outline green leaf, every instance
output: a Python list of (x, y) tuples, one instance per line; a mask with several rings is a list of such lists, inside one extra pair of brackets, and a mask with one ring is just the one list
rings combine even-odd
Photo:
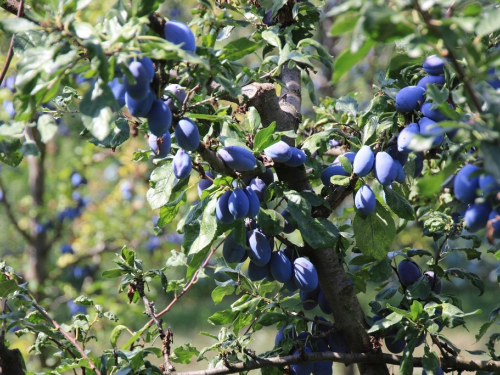
[(112, 124), (114, 120), (116, 110), (118, 110), (116, 101), (110, 88), (102, 79), (98, 79), (93, 88), (88, 91), (84, 96), (80, 104), (81, 117), (84, 125), (91, 133), (94, 137), (101, 141), (105, 139), (110, 132)]
[(282, 321), (285, 321), (287, 317), (283, 313), (270, 312), (262, 314), (257, 321), (257, 323), (263, 326), (270, 326)]
[(352, 52), (348, 49), (344, 50), (336, 59), (334, 63), (334, 73), (332, 79), (334, 84), (338, 83), (339, 79), (353, 67), (356, 63), (362, 60), (371, 49), (375, 42), (369, 39), (364, 42), (356, 52)]
[(18, 139), (7, 137), (0, 137), (0, 161), (10, 166), (15, 167), (19, 165), (23, 158), (23, 155), (20, 150), (21, 150), (22, 144), (20, 140)]
[(0, 21), (0, 28), (7, 33), (12, 34), (24, 33), (25, 32), (43, 29), (35, 23), (25, 18), (6, 18), (1, 20)]
[(423, 368), (426, 372), (429, 375), (437, 375), (438, 373), (437, 371), (439, 367), (440, 363), (439, 364), (439, 359), (436, 353), (431, 351), (428, 346), (425, 346), (425, 352), (423, 357), (422, 358), (422, 362)]
[(278, 47), (281, 51), (281, 43), (279, 38), (277, 34), (271, 31), (270, 31), (267, 30), (262, 33), (262, 38), (271, 45), (275, 47)]
[(335, 175), (330, 178), (330, 182), (334, 185), (343, 186), (348, 186), (350, 183), (350, 176)]
[(477, 274), (467, 270), (456, 268), (450, 268), (444, 271), (446, 276), (451, 276), (456, 277), (462, 279), (466, 279), (470, 280), (475, 287), (480, 291), (480, 295), (484, 294), (485, 288), (484, 283)]
[(481, 19), (480, 17), (476, 26), (475, 31), (478, 37), (490, 34), (500, 29), (500, 25), (498, 21), (500, 17), (500, 9), (489, 9), (489, 11), (482, 13)]
[(152, 186), (147, 192), (146, 197), (152, 209), (156, 209), (161, 207), (165, 205), (169, 202), (170, 196), (173, 190), (174, 185), (176, 178), (173, 171), (173, 166), (170, 162), (169, 164), (165, 164), (155, 169), (152, 173), (150, 178), (150, 182)]
[(403, 219), (410, 220), (415, 220), (415, 213), (413, 207), (405, 198), (398, 194), (395, 190), (388, 187), (389, 186), (384, 186), (385, 197), (388, 207), (399, 217)]
[(42, 143), (46, 143), (52, 139), (57, 132), (58, 127), (53, 116), (46, 114), (42, 114), (38, 119), (37, 124), (37, 128), (40, 133)]
[(252, 106), (247, 112), (247, 116), (245, 121), (246, 129), (247, 133), (255, 134), (255, 133), (261, 124), (261, 118), (259, 113), (256, 108)]
[(114, 348), (116, 348), (118, 339), (121, 334), (122, 331), (127, 330), (129, 328), (123, 325), (117, 325), (113, 330), (111, 333), (110, 338), (111, 347)]
[(4, 298), (8, 296), (11, 293), (21, 288), (18, 285), (15, 280), (8, 280), (6, 281), (0, 282), (0, 298)]
[(255, 135), (254, 142), (254, 152), (259, 152), (270, 146), (275, 143), (276, 143), (281, 139), (274, 134), (275, 132), (276, 122), (272, 122), (268, 127), (262, 129)]
[(387, 43), (400, 39), (414, 32), (414, 28), (407, 24), (407, 23), (402, 12), (398, 13), (387, 5), (380, 5), (372, 2), (368, 2), (362, 11), (364, 17), (363, 22), (363, 28), (368, 36), (375, 41)]
[(159, 0), (133, 0), (131, 1), (132, 9), (132, 14), (137, 17), (147, 16), (148, 15), (156, 11), (161, 3)]
[(380, 301), (392, 298), (396, 293), (398, 290), (398, 286), (393, 285), (389, 285), (376, 295), (375, 299), (376, 301)]
[(181, 346), (174, 349), (174, 356), (169, 357), (173, 362), (177, 363), (188, 364), (191, 362), (191, 358), (194, 356), (198, 356), (199, 355), (199, 351), (194, 347), (192, 347), (190, 343), (186, 343), (188, 344), (181, 345)]
[(104, 139), (100, 140), (94, 137), (88, 141), (98, 147), (107, 148), (115, 148), (119, 146), (129, 139), (130, 135), (130, 128), (129, 124), (127, 120), (123, 118), (119, 118), (112, 123), (110, 127), (110, 133)]
[(227, 284), (229, 285), (223, 285), (218, 286), (213, 290), (211, 295), (214, 302), (216, 304), (220, 303), (225, 296), (233, 294), (235, 290), (235, 286), (233, 285)]
[(208, 322), (214, 325), (223, 325), (231, 323), (234, 321), (240, 312), (238, 311), (234, 311), (230, 309), (214, 313), (213, 315), (208, 318)]
[(350, 96), (347, 96), (337, 99), (335, 106), (335, 110), (343, 112), (349, 115), (353, 118), (355, 118), (358, 112), (358, 108), (359, 106), (357, 100)]
[(337, 17), (334, 22), (330, 30), (330, 36), (337, 36), (349, 32), (353, 30), (359, 18), (359, 12), (348, 12), (343, 14), (342, 13), (342, 17)]
[(420, 278), (420, 279), (413, 283), (408, 286), (407, 291), (408, 295), (412, 298), (417, 299), (424, 299), (428, 298), (431, 291), (431, 287), (429, 283), (423, 278)]
[(186, 202), (186, 193), (188, 189), (189, 182), (188, 178), (179, 180), (172, 190), (168, 203), (160, 208), (160, 214), (157, 226), (162, 228), (173, 220), (177, 215), (181, 206)]
[(217, 223), (215, 214), (215, 210), (217, 202), (217, 199), (214, 195), (207, 205), (199, 222), (200, 230), (199, 228), (199, 233), (196, 239), (192, 244), (189, 250), (190, 255), (209, 248), (215, 238), (217, 227)]
[(282, 215), (272, 209), (268, 209), (260, 208), (257, 218), (257, 226), (262, 227), (265, 233), (271, 235), (278, 235), (283, 232), (284, 224), (284, 219)]
[(417, 338), (415, 337), (408, 342), (407, 342), (404, 350), (402, 356), (400, 368), (400, 375), (413, 375), (413, 352), (415, 348), (417, 342)]
[(221, 50), (220, 59), (238, 60), (252, 53), (260, 47), (259, 43), (254, 42), (247, 37), (243, 37), (229, 43)]
[(364, 216), (357, 212), (353, 222), (353, 228), (357, 246), (359, 247), (363, 254), (372, 256), (377, 259), (382, 259), (385, 257), (391, 246), (396, 234), (396, 229), (395, 224), (390, 214), (379, 201), (377, 203), (375, 211), (371, 215)]
[(103, 278), (114, 278), (119, 277), (125, 274), (126, 273), (124, 270), (117, 268), (113, 269), (110, 269), (103, 272), (102, 275)]

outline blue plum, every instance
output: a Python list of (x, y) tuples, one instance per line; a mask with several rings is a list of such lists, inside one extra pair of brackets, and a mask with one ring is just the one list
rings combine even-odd
[(488, 70), (488, 74), (487, 83), (493, 87), (496, 90), (500, 89), (500, 80), (497, 75), (495, 69), (496, 68), (491, 68)]
[(209, 172), (205, 172), (205, 175), (210, 178), (207, 178), (201, 179), (198, 185), (197, 189), (199, 197), (201, 197), (203, 191), (213, 185), (213, 183), (211, 179), (213, 179), (213, 177), (211, 173)]
[(259, 281), (267, 277), (269, 268), (267, 264), (260, 266), (251, 261), (250, 260), (248, 267), (248, 277), (253, 281)]
[(265, 198), (265, 194), (267, 189), (267, 185), (265, 184), (263, 180), (258, 177), (255, 177), (251, 182), (249, 187), (252, 189), (257, 196), (260, 202), (263, 202)]
[(252, 218), (258, 215), (260, 207), (260, 201), (258, 197), (254, 191), (249, 187), (245, 187), (244, 191), (248, 199), (249, 205), (248, 214), (247, 212), (247, 217)]
[[(422, 104), (421, 109), (422, 114), (432, 120), (436, 122), (444, 121), (450, 119), (447, 117), (438, 110), (440, 109), (431, 109), (432, 103), (427, 102), (427, 103)], [(452, 109), (453, 109), (453, 105), (449, 103), (448, 102), (448, 106)]]
[(137, 61), (142, 64), (147, 73), (147, 74), (149, 81), (150, 82), (154, 77), (155, 72), (155, 68), (153, 63), (151, 59), (149, 57), (141, 55), (138, 59)]
[(431, 55), (426, 58), (423, 64), (424, 71), (432, 75), (440, 75), (444, 73), (444, 67), (445, 63), (443, 59), (442, 59), (436, 55)]
[[(305, 362), (307, 363), (295, 364), (290, 366), (291, 372), (296, 375), (309, 375), (311, 374), (313, 370), (314, 364), (313, 362)], [(305, 354), (312, 353), (312, 351), (307, 345), (303, 350)], [(299, 349), (294, 351), (293, 355), (296, 356), (300, 355)]]
[(161, 136), (163, 137), (158, 137), (153, 134), (148, 134), (148, 143), (155, 156), (161, 158), (165, 158), (170, 151), (171, 145), (171, 140), (170, 133), (167, 132)]
[[(332, 362), (326, 361), (324, 362), (316, 362), (314, 363), (312, 375), (332, 375), (333, 373)], [(317, 339), (316, 342), (316, 351), (319, 352), (325, 352), (329, 351), (329, 348), (327, 343), (325, 339)]]
[(334, 159), (334, 160), (332, 164), (340, 164), (340, 157), (344, 157), (352, 164), (353, 164), (356, 156), (356, 153), (350, 151), (338, 156)]
[(350, 348), (346, 340), (342, 334), (338, 332), (336, 332), (329, 336), (328, 341), (329, 346), (331, 351), (333, 352), (340, 353), (348, 353), (350, 352)]
[(420, 134), (427, 136), (433, 136), (433, 147), (437, 147), (442, 143), (444, 139), (444, 135), (439, 127), (436, 122), (431, 119), (427, 117), (422, 117), (418, 122), (420, 130)]
[(424, 274), (431, 287), (431, 289), (434, 293), (439, 294), (441, 293), (442, 286), (440, 278), (437, 275), (435, 280), (435, 275), (433, 271), (426, 271)]
[(292, 148), (288, 144), (283, 141), (280, 141), (268, 147), (264, 150), (265, 154), (275, 162), (279, 162), (283, 163), (288, 161), (292, 156)]
[(246, 217), (248, 213), (249, 205), (249, 201), (243, 189), (236, 188), (231, 194), (228, 200), (228, 208), (230, 212), (236, 220), (242, 219)]
[(304, 310), (308, 311), (314, 309), (318, 304), (318, 297), (320, 290), (319, 286), (318, 288), (311, 292), (300, 291), (300, 299), (302, 303)]
[[(165, 89), (165, 91), (167, 91), (175, 95), (179, 102), (183, 103), (186, 98), (186, 92), (184, 88), (177, 84), (169, 84)], [(179, 109), (178, 107), (177, 109), (176, 103), (173, 99), (169, 97), (169, 98), (165, 100), (165, 102), (169, 107), (171, 111), (175, 111)]]
[(256, 229), (257, 230), (251, 230), (248, 237), (250, 250), (248, 254), (252, 262), (259, 266), (263, 266), (270, 262), (271, 257), (272, 249), (266, 236), (260, 231)]
[(289, 291), (293, 293), (294, 292), (298, 290), (298, 287), (295, 282), (293, 278), (290, 279), (290, 280), (284, 283), (285, 288)]
[(237, 171), (246, 171), (253, 170), (256, 164), (256, 160), (254, 156), (251, 151), (242, 147), (238, 146), (226, 146), (219, 149), (218, 154), (219, 158), (229, 167)]
[(267, 167), (265, 172), (256, 176), (258, 177), (267, 185), (269, 185), (274, 182), (274, 174), (272, 168), (268, 167)]
[(299, 166), (304, 164), (306, 160), (306, 154), (301, 150), (297, 148), (293, 147), (291, 147), (291, 157), (284, 163), (286, 166), (293, 167), (299, 167)]
[(168, 107), (163, 101), (159, 100), (155, 100), (152, 105), (147, 117), (149, 129), (151, 133), (159, 137), (166, 133), (171, 125), (172, 119), (172, 113)]
[(179, 179), (183, 179), (189, 177), (192, 167), (190, 156), (185, 150), (179, 149), (174, 157), (172, 164), (173, 164), (173, 171), (175, 176)]
[(275, 347), (279, 347), (282, 341), (286, 339), (295, 339), (297, 338), (297, 334), (295, 328), (288, 326), (282, 326), (276, 335), (275, 340)]
[(354, 159), (353, 166), (353, 172), (360, 177), (363, 177), (369, 174), (373, 168), (374, 164), (374, 155), (370, 146), (364, 145), (357, 153)]
[(188, 118), (181, 118), (175, 127), (174, 133), (177, 144), (182, 148), (188, 151), (194, 151), (198, 148), (200, 141), (200, 137), (198, 128), (195, 123)]
[(343, 168), (339, 162), (338, 164), (334, 164), (324, 169), (321, 175), (321, 179), (322, 183), (326, 186), (330, 186), (332, 185), (330, 179), (334, 176), (339, 175), (344, 176), (348, 176), (348, 174)]
[(420, 176), (423, 170), (424, 166), (424, 159), (422, 154), (420, 153), (418, 153), (414, 161), (415, 163), (414, 178), (416, 178)]
[(297, 286), (300, 290), (310, 292), (314, 290), (318, 285), (318, 276), (315, 268), (313, 264), (307, 259), (303, 257), (298, 257), (294, 262), (293, 278)]
[(454, 194), (456, 198), (460, 201), (464, 203), (473, 203), (477, 195), (476, 191), (479, 187), (479, 176), (478, 174), (480, 170), (478, 167), (470, 164), (467, 164), (457, 173), (454, 182)]
[(465, 212), (464, 216), (467, 229), (471, 232), (476, 232), (480, 230), (485, 228), (490, 214), (492, 210), (491, 204), (488, 202), (483, 202), (485, 203), (470, 204)]
[(412, 261), (408, 259), (404, 259), (399, 263), (397, 268), (400, 280), (402, 284), (406, 287), (415, 282), (420, 278), (421, 272), (417, 264)]
[(234, 239), (232, 231), (226, 238), (223, 247), (223, 256), (225, 260), (229, 263), (239, 263), (245, 260), (247, 255), (244, 247), (237, 243)]
[(295, 227), (287, 220), (287, 216), (288, 217), (292, 215), (286, 210), (283, 210), (281, 213), (285, 221), (283, 232), (284, 230), (284, 233), (289, 234), (295, 231)]
[(377, 179), (382, 185), (386, 186), (391, 184), (396, 178), (397, 172), (394, 160), (388, 153), (384, 152), (378, 152), (375, 159), (375, 175)]
[(428, 84), (436, 84), (439, 86), (441, 86), (445, 84), (445, 80), (444, 76), (440, 75), (430, 75), (423, 77), (417, 84), (417, 86), (426, 89)]
[(500, 186), (493, 176), (492, 176), (488, 174), (484, 174), (486, 175), (481, 175), (479, 178), (479, 188), (481, 189), (482, 193), (483, 196), (487, 196), (500, 191)]
[(156, 96), (151, 89), (148, 94), (143, 100), (136, 100), (130, 96), (128, 92), (125, 95), (125, 102), (129, 111), (133, 116), (140, 117), (147, 117), (152, 107), (152, 106), (156, 99)]
[(398, 149), (397, 145), (390, 145), (386, 150), (386, 151), (395, 161), (399, 161), (403, 166), (407, 163), (409, 156), (407, 153), (400, 152)]
[(224, 192), (221, 196), (219, 196), (216, 206), (216, 218), (221, 222), (225, 224), (230, 224), (234, 222), (234, 217), (230, 212), (228, 206), (228, 201), (232, 193), (233, 192), (228, 190)]
[(135, 83), (130, 83), (124, 76), (124, 80), (126, 91), (132, 98), (139, 101), (145, 99), (148, 94), (150, 90), (149, 83), (150, 82), (148, 73), (144, 66), (140, 62), (136, 61), (132, 61), (129, 65), (129, 69), (131, 74), (135, 80)]
[(74, 254), (74, 251), (71, 245), (66, 243), (65, 243), (61, 245), (61, 253), (64, 254)]
[(282, 283), (284, 283), (290, 280), (292, 276), (292, 265), (290, 261), (285, 254), (281, 251), (276, 251), (271, 254), (270, 267), (271, 273), (276, 280)]
[(388, 334), (385, 338), (385, 344), (388, 350), (393, 353), (395, 354), (400, 353), (405, 349), (406, 345), (406, 341), (402, 338), (396, 340), (395, 337), (396, 339), (397, 330), (393, 330), (389, 331), (394, 333), (392, 334)]
[(403, 183), (405, 180), (405, 173), (403, 167), (399, 161), (395, 160), (395, 164), (397, 172), (396, 175), (395, 181), (401, 183)]
[(411, 123), (407, 126), (399, 133), (397, 141), (397, 148), (399, 152), (408, 154), (412, 151), (409, 147), (416, 134), (420, 134), (420, 126), (416, 123)]
[(497, 239), (500, 238), (500, 209), (498, 208), (496, 209), (491, 211), (491, 212), (488, 218), (488, 224), (491, 225), (493, 232), (492, 236)]
[(272, 16), (273, 10), (271, 9), (269, 9), (265, 14), (262, 20), (262, 24), (263, 23), (267, 25), (271, 25), (272, 21)]
[(376, 199), (375, 195), (369, 185), (364, 184), (357, 192), (355, 196), (355, 206), (358, 211), (363, 215), (369, 215), (375, 210), (376, 206)]
[(178, 21), (172, 20), (167, 22), (166, 23), (164, 29), (165, 39), (170, 42), (177, 45), (182, 45), (181, 48), (186, 51), (195, 52), (196, 50), (196, 42), (195, 37), (193, 33), (189, 27), (185, 24)]
[(116, 77), (113, 80), (108, 83), (108, 85), (111, 89), (112, 93), (118, 103), (120, 109), (121, 108), (125, 105), (125, 95), (126, 91), (125, 84), (122, 78)]
[(425, 89), (421, 87), (415, 86), (408, 86), (403, 88), (398, 92), (396, 96), (396, 100), (395, 104), (397, 111), (402, 112), (410, 112), (419, 108), (419, 107), (424, 100)]

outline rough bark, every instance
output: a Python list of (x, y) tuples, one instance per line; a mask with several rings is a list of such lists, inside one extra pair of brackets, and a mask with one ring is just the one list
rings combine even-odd
[(26, 375), (22, 365), (20, 358), (22, 358), (20, 353), (18, 349), (10, 350), (4, 344), (3, 339), (0, 342), (0, 373), (7, 375)]
[[(309, 248), (308, 251), (311, 261), (315, 266), (317, 270), (321, 286), (329, 304), (332, 308), (335, 321), (354, 353), (363, 353), (373, 351), (373, 346), (366, 331), (366, 325), (363, 311), (356, 296), (354, 289), (351, 285), (334, 249), (313, 249)], [(257, 109), (261, 117), (263, 126), (267, 126), (276, 120), (278, 131), (297, 130), (300, 123), (301, 96), (300, 75), (300, 70), (296, 68), (289, 69), (284, 65), (280, 78), (285, 85), (280, 102), (276, 97), (273, 85), (253, 83), (251, 89), (243, 91), (254, 94), (248, 103)], [(290, 188), (299, 191), (312, 190), (304, 168), (291, 168), (277, 163), (275, 169), (279, 179), (287, 183)], [(369, 364), (359, 363), (358, 367), (362, 375), (368, 375), (389, 374), (387, 367), (384, 363), (373, 363)], [(293, 145), (294, 139), (286, 139), (285, 141)], [(331, 200), (335, 200), (339, 197), (333, 196)], [(338, 193), (343, 196), (344, 191)]]

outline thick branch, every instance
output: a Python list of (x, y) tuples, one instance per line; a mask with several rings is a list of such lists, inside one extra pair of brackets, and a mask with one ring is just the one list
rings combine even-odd
[[(344, 354), (332, 352), (323, 352), (321, 353), (312, 353), (301, 356), (291, 356), (268, 358), (264, 358), (256, 360), (250, 360), (244, 363), (231, 364), (231, 368), (225, 367), (220, 367), (213, 369), (174, 373), (177, 375), (218, 375), (236, 373), (243, 371), (268, 367), (282, 367), (288, 365), (310, 362), (331, 362), (342, 363), (346, 365), (357, 364), (363, 364), (372, 366), (375, 364), (384, 364), (399, 365), (403, 357), (397, 355), (372, 353), (358, 353)], [(475, 370), (496, 371), (500, 370), (500, 361), (479, 361), (453, 357), (449, 358), (440, 358), (442, 367), (457, 370)], [(413, 366), (417, 368), (422, 368), (422, 358), (413, 358)]]

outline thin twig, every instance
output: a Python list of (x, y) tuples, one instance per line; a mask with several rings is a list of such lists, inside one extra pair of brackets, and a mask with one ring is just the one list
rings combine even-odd
[[(14, 42), (15, 38), (15, 34), (13, 34), (11, 38), (11, 41), (4, 66), (0, 74), (0, 85), (1, 85), (7, 72), (11, 62), (13, 55)], [(17, 18), (20, 18), (23, 12), (23, 10), (24, 0), (20, 0), (19, 7), (17, 13)]]
[(20, 227), (12, 209), (12, 207), (8, 199), (8, 196), (5, 187), (1, 178), (0, 179), (0, 189), (3, 193), (3, 197), (0, 201), (4, 206), (6, 210), (7, 216), (9, 220), (13, 225), (14, 227), (29, 244), (33, 244), (33, 238), (29, 234), (29, 233)]
[(97, 375), (101, 375), (100, 372), (92, 361), (87, 355), (83, 349), (79, 344), (75, 338), (74, 338), (60, 326), (58, 322), (57, 322), (45, 312), (45, 310), (33, 300), (32, 303), (34, 308), (40, 312), (44, 316), (67, 340), (71, 342), (74, 347), (76, 348), (83, 358), (87, 359), (91, 368)]

